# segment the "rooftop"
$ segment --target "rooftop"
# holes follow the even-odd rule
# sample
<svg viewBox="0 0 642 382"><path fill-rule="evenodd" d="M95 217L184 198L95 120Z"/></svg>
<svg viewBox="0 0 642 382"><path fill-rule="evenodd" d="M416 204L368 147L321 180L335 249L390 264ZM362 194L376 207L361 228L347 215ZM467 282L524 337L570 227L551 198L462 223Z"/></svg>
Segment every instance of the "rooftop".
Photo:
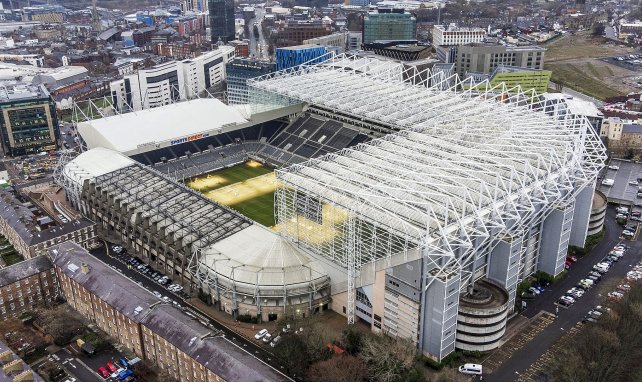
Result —
<svg viewBox="0 0 642 382"><path fill-rule="evenodd" d="M145 326L222 378L227 381L290 381L286 377L263 363L244 350L233 344L227 339L215 333L208 328L172 306L166 304L142 287L113 269L74 243L67 242L49 250L49 255L60 270L89 291L132 320Z"/></svg>
<svg viewBox="0 0 642 382"><path fill-rule="evenodd" d="M48 99L49 93L43 85L33 85L25 83L20 83L16 84L3 84L0 88L0 102L13 102L29 100L35 100Z"/></svg>
<svg viewBox="0 0 642 382"><path fill-rule="evenodd" d="M638 134L642 133L642 125L638 124L624 124L622 128L622 133L636 133Z"/></svg>
<svg viewBox="0 0 642 382"><path fill-rule="evenodd" d="M71 242L66 242L49 249L49 256L55 265L67 276L101 299L133 321L140 322L152 306L162 301L148 291L87 252L87 251L75 243ZM86 264L87 268L83 269Z"/></svg>
<svg viewBox="0 0 642 382"><path fill-rule="evenodd" d="M8 361L0 361L0 382L26 381L35 382L46 382L17 356L4 342L0 341L0 354L9 353ZM20 364L20 366L17 371L13 371L6 374L2 369L7 365L14 362Z"/></svg>
<svg viewBox="0 0 642 382"><path fill-rule="evenodd" d="M34 275L52 269L53 266L50 260L47 256L39 256L25 260L0 270L0 287L5 286Z"/></svg>
<svg viewBox="0 0 642 382"><path fill-rule="evenodd" d="M229 106L214 98L202 98L129 113L116 115L84 122L78 124L78 131L90 149L100 147L106 148L128 154L145 147L155 147L156 144L209 132L228 126L246 123L248 121L234 108Z"/></svg>
<svg viewBox="0 0 642 382"><path fill-rule="evenodd" d="M637 196L638 187L637 183L628 183L635 181L642 176L642 164L629 161L611 160L610 165L618 167L618 171L606 168L601 175L601 179L614 179L613 186L606 186L598 182L598 190L602 192L607 198L608 202L614 203L633 204L639 203Z"/></svg>

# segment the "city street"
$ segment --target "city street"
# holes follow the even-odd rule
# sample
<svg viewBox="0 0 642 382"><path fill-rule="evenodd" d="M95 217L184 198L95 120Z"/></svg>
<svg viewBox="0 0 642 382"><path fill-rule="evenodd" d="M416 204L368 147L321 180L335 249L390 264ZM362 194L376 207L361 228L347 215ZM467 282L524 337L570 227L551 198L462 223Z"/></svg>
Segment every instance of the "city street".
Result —
<svg viewBox="0 0 642 382"><path fill-rule="evenodd" d="M587 291L576 303L567 308L560 307L558 317L531 341L515 352L497 370L493 370L484 380L505 382L514 381L561 337L585 317L588 311L598 305L599 289L607 280L621 280L625 278L626 274L640 259L640 250L642 250L642 242L621 240L619 236L623 229L615 221L615 210L611 206L607 212L607 218L605 222L606 230L605 238L587 254L574 263L569 272L568 276L552 286L529 303L527 309L521 314L531 318L543 310L555 314L554 302L568 290L574 286L590 272L593 266L608 254L616 244L621 242L631 247L621 259L615 263L603 277L600 283Z"/></svg>
<svg viewBox="0 0 642 382"><path fill-rule="evenodd" d="M169 291L164 287L133 269L128 269L127 264L123 261L130 256L126 255L118 255L114 253L112 257L111 244L108 243L109 247L103 246L90 252L102 261L116 269L124 275L140 284L151 293L155 291L179 303L184 311L188 314L193 316L211 329L223 332L225 338L233 344L251 354L264 363L270 366L281 373L285 373L285 368L268 349L272 349L265 345L259 345L242 337L224 325L210 318L205 314L190 306L187 306L181 296ZM105 253L109 249L109 254Z"/></svg>
<svg viewBox="0 0 642 382"><path fill-rule="evenodd" d="M48 360L57 363L64 367L72 377L76 378L79 382L102 382L105 380L101 377L85 363L77 358L70 351L65 348L60 350L52 355L48 357ZM47 360L46 359L31 365L33 370L36 370L42 366Z"/></svg>

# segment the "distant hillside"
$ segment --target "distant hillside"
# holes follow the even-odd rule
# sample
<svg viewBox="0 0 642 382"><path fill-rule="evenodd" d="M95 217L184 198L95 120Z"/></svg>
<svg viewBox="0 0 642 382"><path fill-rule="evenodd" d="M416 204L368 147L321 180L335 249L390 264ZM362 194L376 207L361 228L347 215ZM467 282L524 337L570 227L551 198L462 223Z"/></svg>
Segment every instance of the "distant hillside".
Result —
<svg viewBox="0 0 642 382"><path fill-rule="evenodd" d="M166 6L179 5L181 1L175 0L176 1L168 0L134 0L136 1L128 0L97 0L97 6L109 9L120 9L124 10L144 8L148 6ZM57 2L62 5L71 9L77 9L84 8L92 4L92 0L58 0Z"/></svg>

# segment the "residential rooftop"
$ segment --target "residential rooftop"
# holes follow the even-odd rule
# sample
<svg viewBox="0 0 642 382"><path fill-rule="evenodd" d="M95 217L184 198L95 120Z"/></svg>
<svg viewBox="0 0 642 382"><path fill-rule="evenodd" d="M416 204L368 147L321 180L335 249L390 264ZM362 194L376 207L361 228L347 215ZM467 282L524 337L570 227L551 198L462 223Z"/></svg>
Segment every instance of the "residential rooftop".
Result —
<svg viewBox="0 0 642 382"><path fill-rule="evenodd" d="M53 265L47 256L39 256L25 260L13 265L7 267L0 270L0 287L6 286L15 282L32 276L52 269Z"/></svg>

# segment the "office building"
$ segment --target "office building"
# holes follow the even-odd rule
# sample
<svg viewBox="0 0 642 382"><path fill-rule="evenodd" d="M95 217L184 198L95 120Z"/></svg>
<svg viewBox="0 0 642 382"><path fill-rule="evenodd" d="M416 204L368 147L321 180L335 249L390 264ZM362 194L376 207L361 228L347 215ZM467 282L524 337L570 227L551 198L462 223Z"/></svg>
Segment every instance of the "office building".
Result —
<svg viewBox="0 0 642 382"><path fill-rule="evenodd" d="M211 43L216 45L219 41L226 43L235 39L235 25L234 0L207 0L209 12L210 22Z"/></svg>
<svg viewBox="0 0 642 382"><path fill-rule="evenodd" d="M345 51L347 42L347 33L335 33L330 35L309 39L303 41L303 45L317 45L325 47L329 51L333 51L337 54L341 54Z"/></svg>
<svg viewBox="0 0 642 382"><path fill-rule="evenodd" d="M546 49L538 46L507 46L487 43L461 45L457 48L456 71L461 77L466 77L466 74L470 72L486 74L490 74L500 66L508 66L542 70L544 65L544 54Z"/></svg>
<svg viewBox="0 0 642 382"><path fill-rule="evenodd" d="M88 253L80 247L72 243L66 243L50 250L48 255L53 263L61 292L71 307L143 360L147 360L180 382L257 381L290 381L287 377L265 364L225 338L171 305L165 303L159 298Z"/></svg>
<svg viewBox="0 0 642 382"><path fill-rule="evenodd" d="M55 103L47 89L42 85L16 84L12 85L8 84L0 88L0 126L2 137L2 145L5 155L14 156L32 154L58 149L59 131Z"/></svg>
<svg viewBox="0 0 642 382"><path fill-rule="evenodd" d="M416 40L416 18L411 14L406 12L402 9L379 9L378 11L368 13L363 22L363 43L367 44L379 40L390 40L397 41Z"/></svg>
<svg viewBox="0 0 642 382"><path fill-rule="evenodd" d="M247 80L274 72L276 69L276 65L268 62L250 59L236 59L226 65L226 75L228 98L228 104L246 104L249 102Z"/></svg>
<svg viewBox="0 0 642 382"><path fill-rule="evenodd" d="M312 45L301 45L299 46L285 47L276 49L275 59L276 63L276 70L282 70L298 66L305 63L314 64L325 60L325 56L327 52L325 47Z"/></svg>
<svg viewBox="0 0 642 382"><path fill-rule="evenodd" d="M11 318L17 318L23 313L36 310L42 307L51 305L59 295L59 291L57 279L52 263L47 256L38 256L34 258L25 260L16 264L0 269L0 319L5 320Z"/></svg>
<svg viewBox="0 0 642 382"><path fill-rule="evenodd" d="M362 48L363 40L363 34L359 32L348 32L347 41L347 50L350 51L354 50L358 50Z"/></svg>
<svg viewBox="0 0 642 382"><path fill-rule="evenodd" d="M332 34L333 29L331 23L323 20L288 20L285 24L279 25L276 43L277 47L297 46L303 44L303 41L329 35Z"/></svg>
<svg viewBox="0 0 642 382"><path fill-rule="evenodd" d="M234 48L229 46L223 46L194 58L181 61L172 61L161 64L148 69L142 69L134 74L127 75L122 79L111 82L110 87L113 105L120 111L139 110L167 105L177 101L193 98L207 89L222 83L225 79L225 64L234 57Z"/></svg>
<svg viewBox="0 0 642 382"><path fill-rule="evenodd" d="M451 24L449 25L436 25L433 27L432 34L433 40L432 42L434 46L457 46L472 43L478 43L483 41L486 36L486 31L481 28L475 28L459 27L455 24Z"/></svg>

